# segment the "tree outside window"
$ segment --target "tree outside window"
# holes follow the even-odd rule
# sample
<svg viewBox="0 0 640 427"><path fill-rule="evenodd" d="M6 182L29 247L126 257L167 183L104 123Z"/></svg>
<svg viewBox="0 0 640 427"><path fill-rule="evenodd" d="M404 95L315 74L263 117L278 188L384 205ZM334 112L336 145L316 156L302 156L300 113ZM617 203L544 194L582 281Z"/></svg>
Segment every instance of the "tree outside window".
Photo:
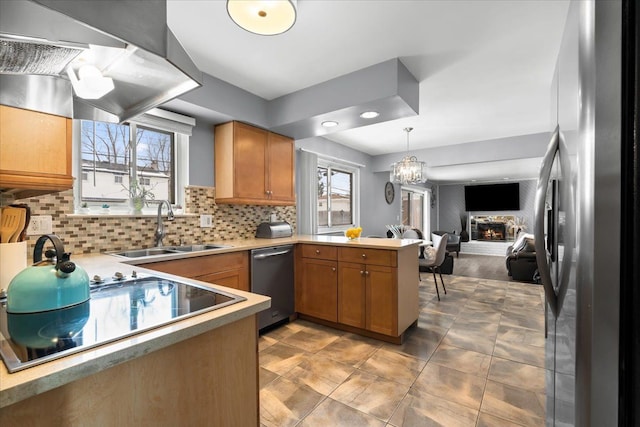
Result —
<svg viewBox="0 0 640 427"><path fill-rule="evenodd" d="M154 199L174 201L174 154L173 134L165 132L133 125L85 121L81 121L81 153L83 178L87 174L87 180L82 183L81 194L83 202L124 202L128 200L131 177L136 177L137 183L152 193ZM135 133L135 147L131 142L131 132Z"/></svg>

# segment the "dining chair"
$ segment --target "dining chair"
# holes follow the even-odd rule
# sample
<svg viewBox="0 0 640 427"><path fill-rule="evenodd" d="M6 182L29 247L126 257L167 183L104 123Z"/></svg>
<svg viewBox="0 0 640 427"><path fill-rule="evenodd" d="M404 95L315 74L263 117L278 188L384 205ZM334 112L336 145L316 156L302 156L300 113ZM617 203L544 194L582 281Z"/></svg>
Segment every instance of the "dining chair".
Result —
<svg viewBox="0 0 640 427"><path fill-rule="evenodd" d="M441 236L432 233L431 237L433 242L433 246L436 250L434 258L426 258L423 253L419 261L419 272L432 272L433 274L438 300L440 300L440 298L436 273L439 274L444 292L446 294L446 288L441 274L440 267L443 263L445 259L448 236L446 233Z"/></svg>

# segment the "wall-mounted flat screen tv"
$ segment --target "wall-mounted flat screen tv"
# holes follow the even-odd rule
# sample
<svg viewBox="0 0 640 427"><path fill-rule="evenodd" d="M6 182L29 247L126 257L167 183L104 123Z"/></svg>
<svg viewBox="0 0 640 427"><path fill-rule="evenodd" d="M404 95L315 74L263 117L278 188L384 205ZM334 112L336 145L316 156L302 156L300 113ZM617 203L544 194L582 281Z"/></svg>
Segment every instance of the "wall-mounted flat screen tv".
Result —
<svg viewBox="0 0 640 427"><path fill-rule="evenodd" d="M507 183L503 184L475 185L465 186L465 211L495 211L520 210L519 183Z"/></svg>

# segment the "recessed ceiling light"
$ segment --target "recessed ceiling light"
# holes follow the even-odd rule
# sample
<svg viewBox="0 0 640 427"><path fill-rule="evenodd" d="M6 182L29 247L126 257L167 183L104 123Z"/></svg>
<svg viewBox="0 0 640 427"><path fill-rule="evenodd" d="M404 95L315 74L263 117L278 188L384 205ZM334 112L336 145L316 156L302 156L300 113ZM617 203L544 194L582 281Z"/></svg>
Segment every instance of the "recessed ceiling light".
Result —
<svg viewBox="0 0 640 427"><path fill-rule="evenodd" d="M360 116L361 118L370 119L378 117L380 114L379 112L375 111L366 111L360 114Z"/></svg>
<svg viewBox="0 0 640 427"><path fill-rule="evenodd" d="M329 128L338 126L339 123L337 121L333 121L329 120L331 121L324 121L320 124L324 127L325 127Z"/></svg>

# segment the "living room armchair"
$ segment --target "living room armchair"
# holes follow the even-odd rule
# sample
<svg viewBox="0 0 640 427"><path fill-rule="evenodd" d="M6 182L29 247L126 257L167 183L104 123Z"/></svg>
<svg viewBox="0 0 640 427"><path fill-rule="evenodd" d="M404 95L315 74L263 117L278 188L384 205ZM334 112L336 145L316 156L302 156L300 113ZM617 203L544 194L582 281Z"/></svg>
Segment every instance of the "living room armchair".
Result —
<svg viewBox="0 0 640 427"><path fill-rule="evenodd" d="M447 234L448 238L446 247L446 251L450 253L456 252L456 257L460 258L459 255L461 244L460 236L453 233L455 232L439 231L433 231L433 235L434 234L441 236Z"/></svg>

